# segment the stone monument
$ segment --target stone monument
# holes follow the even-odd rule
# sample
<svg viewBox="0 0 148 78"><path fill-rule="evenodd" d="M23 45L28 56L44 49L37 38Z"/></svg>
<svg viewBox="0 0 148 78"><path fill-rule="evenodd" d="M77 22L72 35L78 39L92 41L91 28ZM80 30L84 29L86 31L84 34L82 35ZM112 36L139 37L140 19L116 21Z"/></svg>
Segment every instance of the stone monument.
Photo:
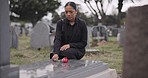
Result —
<svg viewBox="0 0 148 78"><path fill-rule="evenodd" d="M148 5L144 5L146 6L141 6L133 7L129 8L127 13L125 29L125 35L126 33L125 37L124 52L123 74L123 78L148 78Z"/></svg>
<svg viewBox="0 0 148 78"><path fill-rule="evenodd" d="M41 21L42 22L38 22L35 26L32 31L30 43L30 46L33 48L39 49L40 48L50 47L51 46L50 39L50 30L49 26L45 23Z"/></svg>

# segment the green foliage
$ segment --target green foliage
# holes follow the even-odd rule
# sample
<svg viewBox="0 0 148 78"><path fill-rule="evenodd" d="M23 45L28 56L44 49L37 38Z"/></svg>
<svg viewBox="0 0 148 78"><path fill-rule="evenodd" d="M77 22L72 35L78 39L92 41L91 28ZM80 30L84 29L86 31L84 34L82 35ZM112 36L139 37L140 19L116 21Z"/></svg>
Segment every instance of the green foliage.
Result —
<svg viewBox="0 0 148 78"><path fill-rule="evenodd" d="M93 25L97 25L94 19L96 17L92 16L89 17L84 14L86 13L78 12L78 17L79 17L84 20L85 20L85 21L88 26Z"/></svg>
<svg viewBox="0 0 148 78"><path fill-rule="evenodd" d="M85 21L88 26L93 25L97 25L94 19L95 17L93 15L89 16L89 17L84 14L86 13L80 12L78 9L78 13L77 16L82 19L85 20ZM59 14L55 12L51 14L54 14L52 15L53 19L52 18L52 23L55 23L61 18L65 18L65 13L63 12L61 13L61 17L58 15Z"/></svg>
<svg viewBox="0 0 148 78"><path fill-rule="evenodd" d="M105 22L106 20L105 24L106 23L105 25L115 25L117 22L117 16L115 15L107 15L106 18Z"/></svg>
<svg viewBox="0 0 148 78"><path fill-rule="evenodd" d="M57 23L57 22L60 18L60 17L57 12L53 12L52 15L52 19L53 17L52 22L53 23Z"/></svg>
<svg viewBox="0 0 148 78"><path fill-rule="evenodd" d="M10 0L10 7L11 15L10 13L11 20L16 19L18 19L24 21L28 21L33 23L33 25L38 21L44 16L47 15L48 12L54 12L55 10L56 9L62 4L56 0Z"/></svg>

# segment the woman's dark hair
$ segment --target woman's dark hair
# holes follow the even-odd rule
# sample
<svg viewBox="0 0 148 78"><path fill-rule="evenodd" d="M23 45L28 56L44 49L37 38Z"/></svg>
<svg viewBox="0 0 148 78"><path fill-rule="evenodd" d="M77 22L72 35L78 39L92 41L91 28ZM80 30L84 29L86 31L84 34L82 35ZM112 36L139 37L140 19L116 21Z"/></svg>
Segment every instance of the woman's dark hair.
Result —
<svg viewBox="0 0 148 78"><path fill-rule="evenodd" d="M75 3L73 2L67 2L65 6L66 8L66 6L70 6L74 8L73 9L77 10L77 7Z"/></svg>

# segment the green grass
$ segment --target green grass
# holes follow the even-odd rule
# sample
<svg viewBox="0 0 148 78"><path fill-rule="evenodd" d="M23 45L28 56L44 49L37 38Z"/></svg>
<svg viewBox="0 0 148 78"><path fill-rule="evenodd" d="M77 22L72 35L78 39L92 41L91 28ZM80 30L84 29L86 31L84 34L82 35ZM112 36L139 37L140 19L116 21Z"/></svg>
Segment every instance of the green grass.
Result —
<svg viewBox="0 0 148 78"><path fill-rule="evenodd" d="M110 68L116 69L118 74L121 74L122 70L121 72L122 62L122 47L119 47L119 46L116 41L116 38L114 37L110 37L108 42L106 44L99 46L94 47L100 50L98 51L100 52L94 53L86 53L86 55L81 59L84 60L97 60L102 61L109 64ZM19 45L18 49L11 49L11 54L10 52L11 61L10 59L11 64L16 64L18 65L32 63L38 61L49 60L49 54L50 50L51 49L47 48L42 49L39 51L35 49L30 48L30 38L23 35L22 37L19 37Z"/></svg>
<svg viewBox="0 0 148 78"><path fill-rule="evenodd" d="M11 49L11 54L10 52L11 57L10 55L11 61L10 59L11 64L19 64L17 65L32 63L37 61L48 60L49 59L49 55L50 49L48 48L41 49L40 51L36 50L37 49L30 48L30 38L25 36L21 36L23 37L19 37L19 45L18 49Z"/></svg>
<svg viewBox="0 0 148 78"><path fill-rule="evenodd" d="M102 61L109 64L110 68L116 69L118 74L121 74L122 70L121 71L122 67L122 63L123 59L122 61L123 54L122 51L122 47L119 47L119 46L116 40L116 37L110 37L108 42L103 45L102 45L95 48L99 49L99 52L95 53L86 53L85 57L82 59L89 60L97 60Z"/></svg>

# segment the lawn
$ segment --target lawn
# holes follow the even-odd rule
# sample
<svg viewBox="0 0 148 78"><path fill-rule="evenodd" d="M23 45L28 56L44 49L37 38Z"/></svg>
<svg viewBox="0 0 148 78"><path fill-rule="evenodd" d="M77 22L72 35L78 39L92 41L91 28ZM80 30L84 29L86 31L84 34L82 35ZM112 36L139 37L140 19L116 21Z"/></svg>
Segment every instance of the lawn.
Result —
<svg viewBox="0 0 148 78"><path fill-rule="evenodd" d="M116 69L118 74L121 74L122 70L123 52L122 53L123 48L119 46L116 40L116 37L110 37L108 42L107 42L100 46L94 47L99 50L99 52L93 53L86 53L86 54L83 59L86 60L97 60L102 61L109 64L110 68Z"/></svg>
<svg viewBox="0 0 148 78"><path fill-rule="evenodd" d="M86 53L86 55L81 59L84 60L97 60L102 61L109 64L110 68L116 69L118 74L121 74L122 70L121 71L122 63L122 58L123 54L122 51L122 47L119 47L118 43L116 41L116 37L109 37L109 41L104 44L100 46L96 46L95 48L99 50L99 52L93 53ZM51 49L47 48L44 48L39 51L35 49L30 48L30 37L27 37L23 35L22 37L19 37L19 45L18 49L11 49L11 54L10 52L11 61L10 59L11 64L16 64L18 65L32 63L38 61L49 60L49 54Z"/></svg>
<svg viewBox="0 0 148 78"><path fill-rule="evenodd" d="M19 64L17 65L32 63L36 61L48 60L49 59L49 55L50 49L48 48L41 49L40 51L35 49L30 48L30 37L27 37L23 35L22 37L19 37L19 45L18 49L11 49L11 54L10 52L11 57L10 55L11 61L10 59L11 64Z"/></svg>

